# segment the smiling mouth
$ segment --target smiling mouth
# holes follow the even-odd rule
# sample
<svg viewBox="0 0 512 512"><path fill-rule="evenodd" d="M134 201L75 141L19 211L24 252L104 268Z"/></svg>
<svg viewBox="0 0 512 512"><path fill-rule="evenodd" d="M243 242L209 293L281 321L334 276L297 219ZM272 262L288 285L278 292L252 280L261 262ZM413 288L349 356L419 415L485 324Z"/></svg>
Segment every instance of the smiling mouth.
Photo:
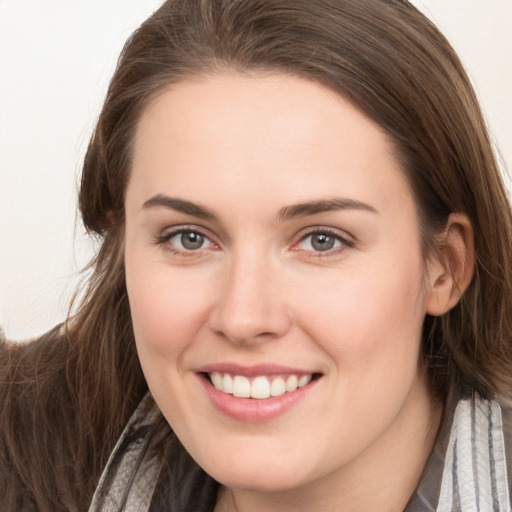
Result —
<svg viewBox="0 0 512 512"><path fill-rule="evenodd" d="M296 391L299 388L304 387L314 380L320 377L320 374L294 374L279 376L258 376L251 378L241 375L236 375L228 373L214 372L210 372L204 375L218 391L241 398L265 399L279 396Z"/></svg>

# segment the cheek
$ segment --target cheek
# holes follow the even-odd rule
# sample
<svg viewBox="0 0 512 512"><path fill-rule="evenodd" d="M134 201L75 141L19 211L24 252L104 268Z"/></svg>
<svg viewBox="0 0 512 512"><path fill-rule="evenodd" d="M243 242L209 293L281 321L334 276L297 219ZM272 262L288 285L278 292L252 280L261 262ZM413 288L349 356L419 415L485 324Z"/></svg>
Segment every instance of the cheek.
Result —
<svg viewBox="0 0 512 512"><path fill-rule="evenodd" d="M137 265L137 259L127 264L127 287L135 337L141 358L150 355L165 359L177 357L195 337L206 321L208 308L208 288L204 279L192 280L185 278L178 272L173 272L165 265Z"/></svg>
<svg viewBox="0 0 512 512"><path fill-rule="evenodd" d="M423 274L421 260L416 266L409 261L410 266L395 273L382 267L374 272L371 268L366 267L364 274L358 272L351 276L345 274L342 281L330 283L331 292L310 294L302 306L303 329L330 357L333 369L329 376L332 380L332 393L323 414L336 416L337 427L330 432L332 446L338 446L339 438L358 440L372 439L376 430L383 429L392 422L406 401L412 387L422 378L419 361L421 330L425 313L423 302L422 278ZM344 421L348 410L353 421ZM308 307L310 315L304 314Z"/></svg>
<svg viewBox="0 0 512 512"><path fill-rule="evenodd" d="M137 350L140 363L150 389L158 404L165 404L162 410L167 418L181 418L186 415L187 407L177 399L170 401L168 397L171 390L174 396L180 396L184 381L187 376L187 354L198 338L207 318L206 288L182 279L166 266L127 266L127 287Z"/></svg>
<svg viewBox="0 0 512 512"><path fill-rule="evenodd" d="M315 339L331 357L342 374L362 374L365 378L362 382L369 382L368 377L369 372L387 373L392 377L397 368L406 364L414 373L418 359L421 332L425 311L423 287L423 269L421 258L415 259L408 259L406 266L394 265L372 267L368 265L361 269L341 273L338 280L331 280L322 287L320 282L306 297L301 306L303 313L297 317L303 319L302 329Z"/></svg>

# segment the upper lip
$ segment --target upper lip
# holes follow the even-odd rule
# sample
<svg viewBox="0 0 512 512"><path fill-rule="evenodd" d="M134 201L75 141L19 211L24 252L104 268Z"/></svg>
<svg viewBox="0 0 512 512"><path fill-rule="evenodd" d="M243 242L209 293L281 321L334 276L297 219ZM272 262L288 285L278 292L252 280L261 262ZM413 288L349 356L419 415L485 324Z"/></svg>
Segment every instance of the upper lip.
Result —
<svg viewBox="0 0 512 512"><path fill-rule="evenodd" d="M222 363L214 363L201 366L195 370L199 373L211 373L215 372L224 373L228 373L234 375L240 375L250 377L290 374L297 375L306 375L320 373L306 369L293 367L283 365L279 365L271 363L267 364L243 365L231 362L226 362Z"/></svg>

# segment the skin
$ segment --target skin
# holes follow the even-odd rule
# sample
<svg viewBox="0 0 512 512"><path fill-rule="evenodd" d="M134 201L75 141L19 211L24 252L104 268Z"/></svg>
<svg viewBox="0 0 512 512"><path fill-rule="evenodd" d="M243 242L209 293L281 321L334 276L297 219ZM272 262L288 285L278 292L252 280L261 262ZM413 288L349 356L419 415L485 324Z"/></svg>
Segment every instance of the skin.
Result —
<svg viewBox="0 0 512 512"><path fill-rule="evenodd" d="M402 511L418 481L437 432L441 411L429 391L420 354L420 331L426 313L442 314L455 304L464 286L454 287L456 274L440 256L425 258L420 249L418 212L406 180L383 130L344 99L318 84L285 75L225 73L179 83L160 94L144 111L135 138L133 167L126 194L126 278L138 354L149 386L159 407L188 451L206 471L223 484L216 511L300 511L305 510ZM269 421L253 423L226 416L213 405L197 372L204 365L228 361L240 364L279 363L322 375L290 410ZM453 248L451 262L467 262L470 227L462 216L451 216L443 238ZM287 206L337 197L366 205L293 216ZM160 204L163 196L189 201L208 209L214 218ZM198 249L186 250L175 230L182 227L206 236ZM312 230L329 231L336 241L332 249L318 252L312 244Z"/></svg>

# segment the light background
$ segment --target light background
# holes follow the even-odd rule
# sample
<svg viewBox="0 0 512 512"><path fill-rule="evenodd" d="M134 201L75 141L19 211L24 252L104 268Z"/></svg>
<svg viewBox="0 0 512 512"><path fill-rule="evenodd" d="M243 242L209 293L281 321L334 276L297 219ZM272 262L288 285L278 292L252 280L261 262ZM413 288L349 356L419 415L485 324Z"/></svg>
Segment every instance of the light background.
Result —
<svg viewBox="0 0 512 512"><path fill-rule="evenodd" d="M94 249L77 220L75 200L81 161L119 52L125 40L136 26L161 4L160 0L0 0L0 324L9 339L22 340L40 334L65 318L70 298L79 282L79 271L93 254ZM497 146L509 170L512 162L512 0L414 0L416 4L442 29L459 53L473 79Z"/></svg>

